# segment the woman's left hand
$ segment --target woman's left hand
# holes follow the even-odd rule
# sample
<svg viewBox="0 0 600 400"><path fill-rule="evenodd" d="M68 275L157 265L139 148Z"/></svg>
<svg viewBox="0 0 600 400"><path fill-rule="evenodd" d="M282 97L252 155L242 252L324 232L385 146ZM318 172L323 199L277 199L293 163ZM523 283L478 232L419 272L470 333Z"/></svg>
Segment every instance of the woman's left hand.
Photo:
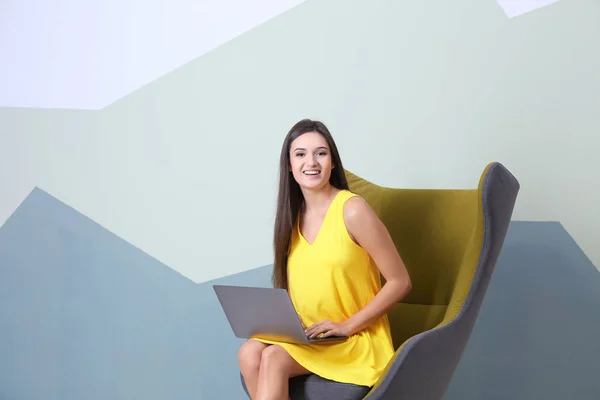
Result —
<svg viewBox="0 0 600 400"><path fill-rule="evenodd" d="M313 338L319 336L317 335L322 334L321 338L324 338L332 336L351 336L351 330L346 322L337 323L329 320L323 320L312 325L306 329L306 333L309 338Z"/></svg>

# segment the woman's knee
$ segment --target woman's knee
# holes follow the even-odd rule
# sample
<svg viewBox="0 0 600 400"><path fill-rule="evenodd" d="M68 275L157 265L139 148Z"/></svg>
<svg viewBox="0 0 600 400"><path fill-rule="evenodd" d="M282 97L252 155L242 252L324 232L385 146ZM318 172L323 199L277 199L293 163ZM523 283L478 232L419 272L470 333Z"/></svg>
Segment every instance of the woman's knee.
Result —
<svg viewBox="0 0 600 400"><path fill-rule="evenodd" d="M292 358L283 347L276 345L272 345L265 349L264 350L261 355L261 368L277 370L283 372L287 372L293 364L296 364Z"/></svg>
<svg viewBox="0 0 600 400"><path fill-rule="evenodd" d="M269 346L265 344L255 340L249 340L243 343L238 352L238 361L240 365L240 368L244 370L249 369L255 369L259 367L261 362L262 352Z"/></svg>

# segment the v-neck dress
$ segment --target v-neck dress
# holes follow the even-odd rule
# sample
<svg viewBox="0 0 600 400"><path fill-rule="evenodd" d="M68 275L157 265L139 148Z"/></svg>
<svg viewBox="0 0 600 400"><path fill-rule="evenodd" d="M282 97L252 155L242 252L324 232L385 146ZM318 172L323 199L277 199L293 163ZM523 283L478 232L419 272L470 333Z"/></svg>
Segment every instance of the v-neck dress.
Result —
<svg viewBox="0 0 600 400"><path fill-rule="evenodd" d="M303 237L300 230L299 221L294 227L288 263L289 292L292 302L303 322L308 326L326 319L336 322L344 321L365 307L373 298L381 288L380 274L377 267L367 252L352 240L347 230L344 220L344 205L348 199L358 195L342 189L335 197L328 209L319 231L312 244ZM363 330L351 336L348 340L341 342L302 344L292 344L254 338L264 343L280 345L301 365L313 373L327 379L340 382L366 386L373 386L393 355L394 351L388 318L384 315Z"/></svg>

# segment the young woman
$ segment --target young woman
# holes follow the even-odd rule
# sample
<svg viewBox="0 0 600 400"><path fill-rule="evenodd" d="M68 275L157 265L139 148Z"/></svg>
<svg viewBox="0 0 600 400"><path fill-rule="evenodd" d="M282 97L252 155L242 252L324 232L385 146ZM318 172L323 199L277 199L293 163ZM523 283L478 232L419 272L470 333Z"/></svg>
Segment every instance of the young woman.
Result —
<svg viewBox="0 0 600 400"><path fill-rule="evenodd" d="M280 158L280 175L277 211L274 233L275 264L272 277L274 286L287 290L309 337L338 335L350 337L344 341L303 345L282 343L253 338L245 342L238 351L240 368L252 400L288 399L288 382L291 377L313 373L330 380L367 386L374 384L394 353L387 314L391 307L410 292L411 284L407 271L385 227L365 200L349 191L342 163L332 136L323 123L306 119L295 124L285 138ZM385 279L385 285L381 285L381 274Z"/></svg>

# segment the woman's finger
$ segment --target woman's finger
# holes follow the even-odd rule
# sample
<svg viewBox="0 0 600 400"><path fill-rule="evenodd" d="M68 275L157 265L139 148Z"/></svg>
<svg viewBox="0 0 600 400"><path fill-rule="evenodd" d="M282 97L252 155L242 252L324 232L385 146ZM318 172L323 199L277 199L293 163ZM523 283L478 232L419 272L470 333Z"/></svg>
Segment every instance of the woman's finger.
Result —
<svg viewBox="0 0 600 400"><path fill-rule="evenodd" d="M319 328L324 322L323 320L312 325L308 328L307 329L307 333Z"/></svg>
<svg viewBox="0 0 600 400"><path fill-rule="evenodd" d="M320 337L324 338L332 336L337 336L339 335L336 329L330 329L323 333L324 334Z"/></svg>
<svg viewBox="0 0 600 400"><path fill-rule="evenodd" d="M323 321L311 326L312 327L307 330L307 335L312 338L332 328L332 325L330 321Z"/></svg>
<svg viewBox="0 0 600 400"><path fill-rule="evenodd" d="M314 325L312 326L306 330L307 335L310 337L315 334L321 330L321 326L319 325L316 326Z"/></svg>

